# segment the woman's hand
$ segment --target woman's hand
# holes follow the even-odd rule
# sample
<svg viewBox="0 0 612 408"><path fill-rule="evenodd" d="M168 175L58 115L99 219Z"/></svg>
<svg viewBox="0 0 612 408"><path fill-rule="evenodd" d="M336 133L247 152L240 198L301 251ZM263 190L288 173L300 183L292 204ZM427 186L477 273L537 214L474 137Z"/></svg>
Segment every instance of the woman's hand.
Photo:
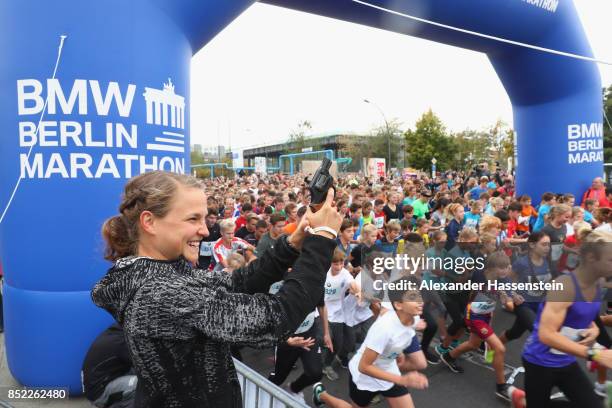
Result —
<svg viewBox="0 0 612 408"><path fill-rule="evenodd" d="M311 228L315 228L325 226L330 228L336 232L337 235L343 220L342 217L335 207L332 206L334 197L334 191L332 187L328 191L326 199L322 206L314 213L309 207L304 217L308 220L308 221ZM334 238L331 233L324 231L320 231L315 234L324 236L328 238Z"/></svg>
<svg viewBox="0 0 612 408"><path fill-rule="evenodd" d="M307 351L309 351L311 347L315 344L315 340L313 338L309 338L305 339L302 337L291 337L287 340L287 344L293 347L300 347L306 350Z"/></svg>
<svg viewBox="0 0 612 408"><path fill-rule="evenodd" d="M287 238L287 243L294 248L299 251L302 249L303 242L307 234L305 230L309 225L309 221L305 215L300 221L294 232Z"/></svg>

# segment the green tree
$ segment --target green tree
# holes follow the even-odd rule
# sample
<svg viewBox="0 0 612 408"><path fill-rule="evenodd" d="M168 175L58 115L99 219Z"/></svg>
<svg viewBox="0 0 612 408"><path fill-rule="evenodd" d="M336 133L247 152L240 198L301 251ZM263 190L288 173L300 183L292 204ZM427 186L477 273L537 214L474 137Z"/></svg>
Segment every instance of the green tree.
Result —
<svg viewBox="0 0 612 408"><path fill-rule="evenodd" d="M514 148L515 146L514 141L515 133L513 129L506 129L502 143L502 151L503 157L506 163L508 158L512 158L514 161L514 153L515 155ZM513 162L513 166L517 165ZM503 164L501 160L499 162Z"/></svg>
<svg viewBox="0 0 612 408"><path fill-rule="evenodd" d="M470 168L478 162L480 162L489 158L491 147L491 138L489 134L485 132L467 129L451 136L455 149L455 154L452 163L452 167L456 169L466 169Z"/></svg>
<svg viewBox="0 0 612 408"><path fill-rule="evenodd" d="M499 162L502 167L506 167L508 158L514 158L514 130L511 128L499 118L496 123L491 128L489 132L491 136L491 149L494 153L494 159Z"/></svg>
<svg viewBox="0 0 612 408"><path fill-rule="evenodd" d="M437 169L444 170L452 168L454 163L457 147L452 138L447 134L445 126L437 115L430 109L425 113L421 117L416 123L415 131L409 130L404 134L406 145L407 163L412 167L423 170L429 170L431 166L431 161L434 156L437 160Z"/></svg>
<svg viewBox="0 0 612 408"><path fill-rule="evenodd" d="M612 161L612 95L612 84L606 89L605 87L603 90L603 106L605 114L603 119L604 135L604 162L608 163Z"/></svg>
<svg viewBox="0 0 612 408"><path fill-rule="evenodd" d="M352 162L359 166L364 158L387 158L389 154L389 145L391 153L391 167L401 167L402 163L401 148L401 134L402 136L401 124L397 119L393 119L386 124L382 126L372 129L369 135L361 137L357 142L354 138L345 138L341 141L343 153L346 156L352 158Z"/></svg>

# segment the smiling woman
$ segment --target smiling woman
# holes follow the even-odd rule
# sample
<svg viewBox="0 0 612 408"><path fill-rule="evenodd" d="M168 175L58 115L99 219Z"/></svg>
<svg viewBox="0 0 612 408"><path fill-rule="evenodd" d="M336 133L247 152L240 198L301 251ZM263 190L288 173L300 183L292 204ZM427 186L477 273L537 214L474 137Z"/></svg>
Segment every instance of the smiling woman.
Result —
<svg viewBox="0 0 612 408"><path fill-rule="evenodd" d="M105 258L116 262L104 278L97 283L92 292L94 302L109 312L123 328L138 379L135 407L241 407L241 394L230 352L230 345L271 346L292 334L322 296L324 280L336 245L331 232L323 231L307 237L304 228L326 226L338 232L342 218L332 205L333 193L331 189L324 205L314 214L309 209L303 221L291 236L279 238L273 248L247 266L229 273L204 271L192 267L197 262L199 241L209 234L205 222L207 198L198 181L190 176L155 171L132 178L126 185L119 215L105 221L102 232L107 244ZM270 285L280 280L290 266L293 271L275 296L266 294Z"/></svg>

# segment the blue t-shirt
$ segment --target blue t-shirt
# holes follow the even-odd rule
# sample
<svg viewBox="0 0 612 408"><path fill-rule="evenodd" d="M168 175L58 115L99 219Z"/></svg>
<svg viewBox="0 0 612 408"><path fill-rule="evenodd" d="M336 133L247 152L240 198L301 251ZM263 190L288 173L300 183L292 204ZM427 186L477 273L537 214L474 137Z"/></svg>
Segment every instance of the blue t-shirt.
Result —
<svg viewBox="0 0 612 408"><path fill-rule="evenodd" d="M464 216L464 226L476 229L478 228L478 225L481 218L481 214L474 214L470 211L471 212L466 212Z"/></svg>
<svg viewBox="0 0 612 408"><path fill-rule="evenodd" d="M455 243L458 237L460 232L464 225L463 220L460 224L454 217L446 226L445 231L447 234L447 240L445 246L445 250L449 250L455 246Z"/></svg>
<svg viewBox="0 0 612 408"><path fill-rule="evenodd" d="M415 198L411 197L405 197L402 202L402 206L411 205L415 200Z"/></svg>
<svg viewBox="0 0 612 408"><path fill-rule="evenodd" d="M543 228L544 224L545 216L549 212L551 207L550 206L546 204L542 204L538 210L538 216L536 221L533 227L533 232L536 232Z"/></svg>
<svg viewBox="0 0 612 408"><path fill-rule="evenodd" d="M487 190L486 188L482 188L479 186L477 186L469 190L470 196L473 200L476 200L480 198L480 194L481 194L488 191Z"/></svg>
<svg viewBox="0 0 612 408"><path fill-rule="evenodd" d="M589 223L593 220L593 216L592 213L586 210L584 210L584 221L588 223Z"/></svg>
<svg viewBox="0 0 612 408"><path fill-rule="evenodd" d="M397 240L392 242L389 242L386 238L386 237L381 238L383 239L376 240L375 245L375 250L378 251L395 255L397 251Z"/></svg>

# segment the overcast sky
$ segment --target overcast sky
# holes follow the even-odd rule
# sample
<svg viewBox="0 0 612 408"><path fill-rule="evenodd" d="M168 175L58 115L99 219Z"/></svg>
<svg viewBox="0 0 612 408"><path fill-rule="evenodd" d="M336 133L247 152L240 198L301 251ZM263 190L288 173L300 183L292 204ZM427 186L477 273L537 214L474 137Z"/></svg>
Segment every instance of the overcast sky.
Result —
<svg viewBox="0 0 612 408"><path fill-rule="evenodd" d="M397 118L404 129L411 128L422 113L431 107L451 131L486 128L500 118L512 125L512 112L510 102L498 78L484 54L425 40L273 6L256 3L235 20L193 57L191 73L191 142L210 146L219 144L235 148L284 141L300 122L307 120L313 124L312 134L343 132L365 133L385 122L375 106L362 102L366 97L379 106L389 120ZM612 62L612 27L609 22L612 11L612 0L574 0L596 58ZM612 84L612 66L599 64L603 85Z"/></svg>

